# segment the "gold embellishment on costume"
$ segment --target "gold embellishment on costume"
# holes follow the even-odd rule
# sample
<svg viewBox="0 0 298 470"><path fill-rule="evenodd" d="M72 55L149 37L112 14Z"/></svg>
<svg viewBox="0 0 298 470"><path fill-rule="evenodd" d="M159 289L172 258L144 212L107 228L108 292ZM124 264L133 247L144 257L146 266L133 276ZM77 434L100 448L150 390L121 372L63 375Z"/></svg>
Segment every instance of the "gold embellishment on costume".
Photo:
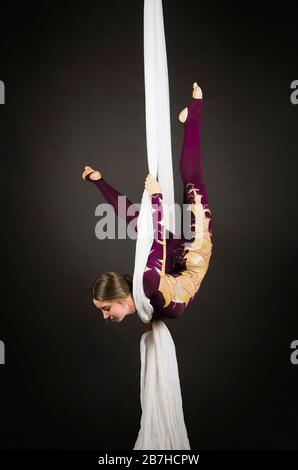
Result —
<svg viewBox="0 0 298 470"><path fill-rule="evenodd" d="M165 274L166 254L166 245L165 232L164 217L162 204L160 195L159 197L158 195L159 205L161 205L162 214L162 218L159 222L160 225L162 229L161 234L161 240L158 239L157 242L162 245L163 245L163 252L162 259L157 260L161 268L160 271L157 267L156 269L157 271L160 276L164 276ZM153 209L154 212L158 210L158 207L157 209ZM159 227L158 225L158 229L159 231Z"/></svg>
<svg viewBox="0 0 298 470"><path fill-rule="evenodd" d="M159 276L163 276L165 275L166 255L166 243L165 234L164 215L161 220L162 221L159 221L157 225L160 224L162 228L162 236L161 234L162 239L161 240L157 239L155 240L158 244L163 245L163 255L161 259L157 258L155 262L159 267L159 268L155 266L154 268L156 272L157 272ZM146 265L144 272L150 271L153 269ZM161 197L157 195L159 202L158 207L161 203ZM154 209L152 206L152 213L156 212L159 208ZM153 253L154 249L154 247L150 252L150 253L148 257ZM157 229L159 232L159 225Z"/></svg>
<svg viewBox="0 0 298 470"><path fill-rule="evenodd" d="M184 271L182 271L180 276L175 277L167 274L161 277L159 287L158 289L162 294L165 300L165 303L162 308L166 308L171 302L188 304L190 299L194 296L200 286L200 282L197 275L195 273Z"/></svg>
<svg viewBox="0 0 298 470"><path fill-rule="evenodd" d="M210 219L206 217L206 213L211 213L209 208L204 208L201 202L202 196L192 183L189 183L190 188L188 190L189 194L193 192L194 202L190 204L187 209L191 211L195 216L195 223L191 225L194 227L195 236L193 242L185 242L185 246L186 252L183 258L186 262L186 270L182 271L180 276L173 276L166 274L161 277L158 290L162 293L165 301L163 308L165 308L173 301L175 304L182 303L188 304L190 300L198 290L205 275L208 269L210 259L212 252L212 245L209 228Z"/></svg>

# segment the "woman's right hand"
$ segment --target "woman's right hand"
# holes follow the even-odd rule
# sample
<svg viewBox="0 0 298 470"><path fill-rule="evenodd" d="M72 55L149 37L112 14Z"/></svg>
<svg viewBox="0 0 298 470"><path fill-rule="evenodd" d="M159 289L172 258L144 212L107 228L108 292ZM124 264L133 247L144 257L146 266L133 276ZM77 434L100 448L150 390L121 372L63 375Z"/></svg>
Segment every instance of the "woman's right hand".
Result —
<svg viewBox="0 0 298 470"><path fill-rule="evenodd" d="M92 180L98 180L103 177L102 176L101 172L93 169L93 168L89 166L85 166L85 168L82 174L82 177L85 181L86 177L86 176L90 174L90 177L88 177Z"/></svg>

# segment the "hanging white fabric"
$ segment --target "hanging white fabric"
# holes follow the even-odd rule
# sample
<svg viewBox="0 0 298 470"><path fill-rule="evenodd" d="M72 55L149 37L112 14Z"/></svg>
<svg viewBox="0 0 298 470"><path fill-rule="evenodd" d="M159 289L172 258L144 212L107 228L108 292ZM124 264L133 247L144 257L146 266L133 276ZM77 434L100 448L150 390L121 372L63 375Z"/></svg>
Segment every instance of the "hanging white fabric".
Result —
<svg viewBox="0 0 298 470"><path fill-rule="evenodd" d="M184 418L179 376L175 346L169 330L162 320L152 321L152 330L143 334L140 341L141 376L140 381L140 394L142 413L139 433L134 446L134 450L165 449L190 449ZM163 197L164 222L167 229L175 234L175 212L170 209L174 207L174 192L171 141L169 90L166 48L162 4L162 0L144 0L144 56L147 154L149 173L159 180ZM137 311L143 322L148 323L152 318L153 309L148 298L144 295L143 282L143 274L153 240L153 230L151 200L146 190L143 193L137 226L138 234L136 244L134 274L133 279L133 295Z"/></svg>

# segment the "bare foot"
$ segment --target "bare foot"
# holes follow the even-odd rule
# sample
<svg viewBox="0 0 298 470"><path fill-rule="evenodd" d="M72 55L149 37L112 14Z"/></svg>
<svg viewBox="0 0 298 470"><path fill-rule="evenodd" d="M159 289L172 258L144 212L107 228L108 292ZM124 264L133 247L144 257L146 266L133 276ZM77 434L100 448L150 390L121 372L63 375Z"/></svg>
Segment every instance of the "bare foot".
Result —
<svg viewBox="0 0 298 470"><path fill-rule="evenodd" d="M188 109L186 106L179 114L179 120L182 124L183 123L186 121L188 114Z"/></svg>
<svg viewBox="0 0 298 470"><path fill-rule="evenodd" d="M202 91L200 87L198 86L197 82L194 82L193 87L193 92L192 94L193 98L200 99L202 99Z"/></svg>
<svg viewBox="0 0 298 470"><path fill-rule="evenodd" d="M194 82L193 84L193 88L192 97L196 99L202 99L202 91L200 87L198 86L197 82ZM188 107L185 107L179 114L179 121L183 123L186 121L188 114Z"/></svg>
<svg viewBox="0 0 298 470"><path fill-rule="evenodd" d="M92 180L98 180L103 177L102 176L101 172L93 170L93 168L89 166L85 166L85 168L82 174L82 178L85 180L87 175L91 175L88 177Z"/></svg>

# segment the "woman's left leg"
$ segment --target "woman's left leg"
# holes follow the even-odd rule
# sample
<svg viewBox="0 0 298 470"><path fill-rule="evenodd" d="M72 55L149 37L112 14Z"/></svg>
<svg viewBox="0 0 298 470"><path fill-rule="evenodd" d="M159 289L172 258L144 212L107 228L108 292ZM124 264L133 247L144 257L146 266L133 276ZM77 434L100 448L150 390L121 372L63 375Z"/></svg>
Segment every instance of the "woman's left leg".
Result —
<svg viewBox="0 0 298 470"><path fill-rule="evenodd" d="M187 117L184 123L184 134L179 165L180 172L183 184L183 201L184 207L190 204L200 204L204 210L203 216L209 219L208 228L213 239L211 213L209 206L208 195L204 182L202 168L200 133L200 129L203 103L203 99L197 98L193 98L191 104L188 108L188 112ZM194 224L199 222L191 210L191 226L190 231L193 232ZM189 231L182 227L182 232L185 238L189 240ZM195 194L200 195L200 199L195 198ZM193 238L195 234L193 233Z"/></svg>
<svg viewBox="0 0 298 470"><path fill-rule="evenodd" d="M208 195L204 182L202 168L200 133L200 128L203 104L203 99L197 98L193 98L191 104L188 108L188 112L187 117L184 123L184 135L179 167L184 189L183 200L184 208L186 207L188 216L187 220L190 224L183 223L182 228L185 240L185 254L183 258L183 269L196 276L197 285L199 286L208 269L209 261L212 253L213 239L211 213L209 206Z"/></svg>

